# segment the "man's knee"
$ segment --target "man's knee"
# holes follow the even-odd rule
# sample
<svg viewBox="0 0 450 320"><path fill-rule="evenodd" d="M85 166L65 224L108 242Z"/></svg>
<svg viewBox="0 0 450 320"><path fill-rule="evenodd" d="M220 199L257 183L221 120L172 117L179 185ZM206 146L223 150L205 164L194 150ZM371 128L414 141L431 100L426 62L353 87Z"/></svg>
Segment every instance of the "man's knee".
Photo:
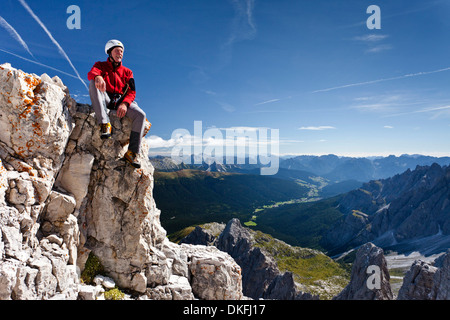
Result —
<svg viewBox="0 0 450 320"><path fill-rule="evenodd" d="M132 102L132 104L130 106L133 111L135 119L144 120L146 119L146 113L140 108L136 102Z"/></svg>
<svg viewBox="0 0 450 320"><path fill-rule="evenodd" d="M90 93L97 89L95 86L95 80L91 80L89 84L89 91Z"/></svg>
<svg viewBox="0 0 450 320"><path fill-rule="evenodd" d="M89 84L89 94L92 102L93 102L92 100L95 100L100 99L101 95L101 92L97 89L95 84L95 80L91 80Z"/></svg>

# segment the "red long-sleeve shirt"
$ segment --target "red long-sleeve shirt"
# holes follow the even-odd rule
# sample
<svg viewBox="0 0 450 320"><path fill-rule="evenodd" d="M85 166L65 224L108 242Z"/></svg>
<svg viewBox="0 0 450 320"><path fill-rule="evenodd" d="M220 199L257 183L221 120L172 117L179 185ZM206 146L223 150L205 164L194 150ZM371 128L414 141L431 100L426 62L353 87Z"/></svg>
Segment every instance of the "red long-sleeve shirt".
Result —
<svg viewBox="0 0 450 320"><path fill-rule="evenodd" d="M133 72L129 69L125 67L120 63L116 68L109 60L102 62L96 62L88 74L88 81L94 80L96 76L101 76L104 80L106 84L106 91L111 95L118 93L119 94L123 94L124 87L128 83L130 87L123 101L123 102L128 104L128 106L133 102L136 96L136 92L135 90Z"/></svg>

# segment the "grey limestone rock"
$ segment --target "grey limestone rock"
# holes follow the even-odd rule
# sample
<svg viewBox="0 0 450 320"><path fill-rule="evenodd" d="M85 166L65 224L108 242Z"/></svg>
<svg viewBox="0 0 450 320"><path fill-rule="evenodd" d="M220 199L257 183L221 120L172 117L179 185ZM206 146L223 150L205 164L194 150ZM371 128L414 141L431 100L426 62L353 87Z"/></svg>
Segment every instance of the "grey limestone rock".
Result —
<svg viewBox="0 0 450 320"><path fill-rule="evenodd" d="M389 281L390 277L385 259L383 250L371 243L367 243L358 249L352 268L350 283L345 287L343 291L334 298L336 300L393 300L393 295Z"/></svg>
<svg viewBox="0 0 450 320"><path fill-rule="evenodd" d="M403 284L399 291L397 300L429 300L432 298L431 293L434 283L433 278L437 270L437 268L425 262L420 260L416 260L412 265L410 269L406 274L403 280Z"/></svg>
<svg viewBox="0 0 450 320"><path fill-rule="evenodd" d="M434 284L433 285L433 289L431 293L432 299L439 300L450 300L450 249L443 255L435 260L435 265L438 269L434 275L433 280Z"/></svg>
<svg viewBox="0 0 450 320"><path fill-rule="evenodd" d="M433 263L428 263L417 259L412 265L410 269L404 277L402 286L399 292L398 300L450 300L450 250L438 257Z"/></svg>

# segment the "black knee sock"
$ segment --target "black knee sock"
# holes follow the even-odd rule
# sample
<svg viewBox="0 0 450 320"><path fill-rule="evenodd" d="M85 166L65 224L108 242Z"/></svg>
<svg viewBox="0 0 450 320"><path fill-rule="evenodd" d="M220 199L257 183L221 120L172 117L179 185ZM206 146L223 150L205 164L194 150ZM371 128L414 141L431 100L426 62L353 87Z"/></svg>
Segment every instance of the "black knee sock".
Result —
<svg viewBox="0 0 450 320"><path fill-rule="evenodd" d="M129 148L128 149L137 154L140 152L141 136L140 132L131 131L130 138Z"/></svg>

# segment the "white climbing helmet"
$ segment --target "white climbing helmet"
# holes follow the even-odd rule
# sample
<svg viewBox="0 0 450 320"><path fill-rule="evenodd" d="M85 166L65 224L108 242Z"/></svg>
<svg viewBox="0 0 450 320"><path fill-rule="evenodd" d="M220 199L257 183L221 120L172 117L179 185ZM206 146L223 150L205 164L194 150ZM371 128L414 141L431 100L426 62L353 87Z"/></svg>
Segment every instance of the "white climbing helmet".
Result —
<svg viewBox="0 0 450 320"><path fill-rule="evenodd" d="M120 47L124 50L125 50L124 45L118 40L110 40L106 43L105 48L105 53L109 55L109 51L115 47Z"/></svg>

